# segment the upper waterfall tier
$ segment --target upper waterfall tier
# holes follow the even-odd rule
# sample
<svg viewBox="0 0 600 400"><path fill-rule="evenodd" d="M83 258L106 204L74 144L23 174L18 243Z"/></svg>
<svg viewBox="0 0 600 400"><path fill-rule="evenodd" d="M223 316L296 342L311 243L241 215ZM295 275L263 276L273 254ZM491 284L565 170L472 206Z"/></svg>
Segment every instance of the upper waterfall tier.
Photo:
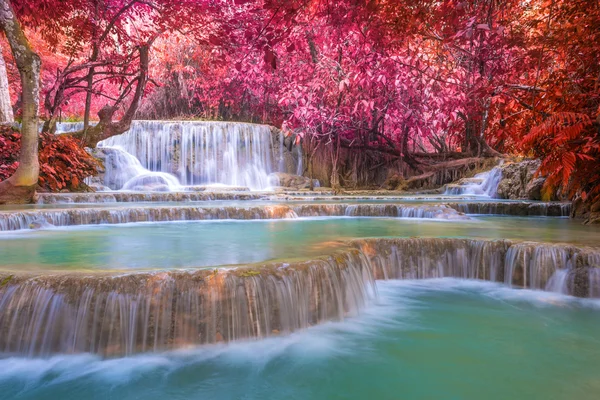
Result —
<svg viewBox="0 0 600 400"><path fill-rule="evenodd" d="M134 121L129 131L121 135L114 136L100 143L98 147L120 147L137 158L143 167L151 171L174 174L182 185L223 184L235 186L245 186L254 189L264 189L268 187L268 175L273 171L274 159L277 153L273 151L270 127L262 125L239 123L205 122Z"/></svg>
<svg viewBox="0 0 600 400"><path fill-rule="evenodd" d="M174 190L173 186L176 181L182 186L203 185L224 185L242 187L247 187L253 190L269 189L269 173L289 171L295 173L298 167L287 165L282 138L274 137L269 126L248 123L189 121L134 121L129 131L100 142L98 146L105 159L104 185L114 190ZM57 126L57 132L67 132L83 128L81 123L62 123Z"/></svg>

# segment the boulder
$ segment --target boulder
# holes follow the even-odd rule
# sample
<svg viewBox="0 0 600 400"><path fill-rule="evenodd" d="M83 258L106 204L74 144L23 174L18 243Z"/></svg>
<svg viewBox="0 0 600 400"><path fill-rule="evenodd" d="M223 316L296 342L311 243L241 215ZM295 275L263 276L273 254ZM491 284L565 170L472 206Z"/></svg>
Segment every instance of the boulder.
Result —
<svg viewBox="0 0 600 400"><path fill-rule="evenodd" d="M589 199L585 201L579 196L573 200L571 212L571 217L574 218L583 219L585 224L600 224L600 199L592 203Z"/></svg>
<svg viewBox="0 0 600 400"><path fill-rule="evenodd" d="M29 224L29 228L34 230L48 228L55 226L51 224L45 219L46 218L41 217L34 220Z"/></svg>
<svg viewBox="0 0 600 400"><path fill-rule="evenodd" d="M383 188L389 190L395 190L402 189L405 181L404 178L401 174L394 173L389 175L383 184Z"/></svg>
<svg viewBox="0 0 600 400"><path fill-rule="evenodd" d="M525 190L525 195L527 199L534 200L542 200L542 189L545 182L545 178L538 177L533 179L527 183Z"/></svg>
<svg viewBox="0 0 600 400"><path fill-rule="evenodd" d="M92 191L97 192L111 191L112 189L97 182L93 182L88 185L88 186Z"/></svg>
<svg viewBox="0 0 600 400"><path fill-rule="evenodd" d="M502 178L498 186L497 192L497 196L502 199L515 199L542 200L542 188L545 181L545 177L536 177L535 175L540 165L540 160L526 160L521 162L507 163L501 166L502 172ZM556 200L555 195L553 198L543 200Z"/></svg>
<svg viewBox="0 0 600 400"><path fill-rule="evenodd" d="M282 172L276 172L269 175L269 182L271 186L277 186L291 189L295 190L306 189L310 188L311 179L306 177ZM313 187L319 187L319 181L314 178L313 183Z"/></svg>

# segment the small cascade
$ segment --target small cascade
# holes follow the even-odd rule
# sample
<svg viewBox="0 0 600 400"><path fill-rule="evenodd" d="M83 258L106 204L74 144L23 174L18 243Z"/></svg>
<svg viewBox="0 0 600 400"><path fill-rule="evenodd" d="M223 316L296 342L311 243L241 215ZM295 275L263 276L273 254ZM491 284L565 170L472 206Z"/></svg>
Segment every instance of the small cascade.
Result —
<svg viewBox="0 0 600 400"><path fill-rule="evenodd" d="M468 217L449 207L424 205L420 206L369 204L352 205L346 204L321 205L317 204L308 204L304 205L277 205L241 207L227 206L222 207L180 206L97 208L81 208L0 212L0 231L8 231L28 229L37 226L42 222L56 226L65 226L151 222L190 221L224 219L248 220L255 219L286 219L302 217L329 217L350 216L416 218L453 220L468 220ZM197 198L197 194L189 197L183 192L181 198ZM114 199L110 194L100 198ZM162 197L148 195L149 199ZM137 195L133 198L138 199Z"/></svg>
<svg viewBox="0 0 600 400"><path fill-rule="evenodd" d="M253 193L223 192L184 191L184 192L118 192L72 193L65 194L45 193L38 193L37 204L67 204L90 203L110 203L157 202L191 202L215 200L257 200L266 199L265 195Z"/></svg>
<svg viewBox="0 0 600 400"><path fill-rule="evenodd" d="M405 205L383 204L305 204L290 207L301 217L334 216L369 217L386 217L409 218L438 219L465 220L471 219L467 216L449 207L442 205Z"/></svg>
<svg viewBox="0 0 600 400"><path fill-rule="evenodd" d="M547 283L560 270L572 270L575 264L576 260L579 256L573 248L559 245L541 245L537 243L523 243L517 246L512 246L507 252L505 260L505 276L504 280L505 284L522 287L530 287L540 289L545 288Z"/></svg>
<svg viewBox="0 0 600 400"><path fill-rule="evenodd" d="M84 126L84 122L60 122L56 123L56 134L75 132L83 130Z"/></svg>
<svg viewBox="0 0 600 400"><path fill-rule="evenodd" d="M446 188L445 194L450 195L474 195L485 196L493 198L497 196L497 189L499 184L502 179L502 169L499 167L495 167L489 171L478 174L473 178L466 178L460 181L460 183L456 185L448 185Z"/></svg>
<svg viewBox="0 0 600 400"><path fill-rule="evenodd" d="M545 289L547 291L564 294L570 294L570 287L572 287L573 283L570 279L573 275L569 273L569 270L561 269L563 270L556 270L547 283ZM591 282L591 276L590 279Z"/></svg>
<svg viewBox="0 0 600 400"><path fill-rule="evenodd" d="M196 185L219 184L246 187L256 190L268 189L268 175L274 171L274 161L280 151L273 149L271 132L269 126L243 123L204 122L134 121L129 131L121 135L115 136L99 143L98 147L120 147L139 160L142 167L150 171L168 173L176 176L180 184L185 186ZM111 175L107 172L107 179L111 179Z"/></svg>
<svg viewBox="0 0 600 400"><path fill-rule="evenodd" d="M38 210L4 213L0 213L0 231L8 231L30 229L39 225L42 221L54 226L67 226L153 222L216 220L234 219L239 220L264 219L278 219L297 218L296 214L289 206L272 206L240 207L195 207L191 206L177 207L142 207L120 208L84 208L49 210Z"/></svg>
<svg viewBox="0 0 600 400"><path fill-rule="evenodd" d="M9 283L0 289L0 348L3 352L28 356L88 352L106 356L125 355L147 351L157 351L201 344L223 342L288 333L326 321L342 319L357 312L374 293L373 280L362 255L357 250L339 254L334 257L290 265L280 264L247 269L141 274L112 277L55 276L44 279L8 279Z"/></svg>
<svg viewBox="0 0 600 400"><path fill-rule="evenodd" d="M495 215L532 216L563 217L569 217L571 209L571 203L553 202L530 202L526 201L510 202L486 202L475 202L449 203L445 204L450 207L466 214Z"/></svg>
<svg viewBox="0 0 600 400"><path fill-rule="evenodd" d="M290 332L330 320L340 320L359 311L375 293L374 279L423 279L447 277L504 282L511 286L553 291L585 297L600 297L600 269L595 267L600 259L600 249L512 241L438 238L407 238L403 239L368 239L351 241L345 249L331 256L291 264L271 263L247 268L143 273L113 276L103 274L28 276L0 275L0 350L7 354L34 355L87 352L108 356L122 355L274 335Z"/></svg>
<svg viewBox="0 0 600 400"><path fill-rule="evenodd" d="M375 239L354 241L355 245L369 258L375 279L421 279L445 277L486 280L503 283L509 286L552 291L584 297L600 297L600 268L593 268L600 264L600 249L554 244L545 244L526 242L514 243L508 240L489 240L426 238L412 238L410 239Z"/></svg>

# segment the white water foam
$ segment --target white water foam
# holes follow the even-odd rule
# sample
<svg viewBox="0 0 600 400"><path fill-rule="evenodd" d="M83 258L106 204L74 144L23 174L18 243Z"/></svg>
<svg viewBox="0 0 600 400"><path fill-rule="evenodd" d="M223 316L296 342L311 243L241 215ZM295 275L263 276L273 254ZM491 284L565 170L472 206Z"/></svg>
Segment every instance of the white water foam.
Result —
<svg viewBox="0 0 600 400"><path fill-rule="evenodd" d="M150 171L174 174L183 186L214 184L223 184L231 186L248 187L254 190L264 190L269 188L268 175L274 171L273 164L272 137L268 126L251 124L211 122L134 121L129 131L124 134L112 137L99 143L99 147L119 146L137 158L142 166Z"/></svg>
<svg viewBox="0 0 600 400"><path fill-rule="evenodd" d="M180 190L182 186L217 185L232 187L246 187L252 190L271 190L269 175L274 172L283 172L285 168L283 144L276 145L269 126L245 123L185 121L133 121L130 130L123 134L115 136L98 143L98 147L107 150L110 161L105 174L105 186L115 190L155 191ZM73 132L83 128L83 123L58 123L56 133ZM300 164L303 157L298 157ZM297 169L303 168L298 164Z"/></svg>
<svg viewBox="0 0 600 400"><path fill-rule="evenodd" d="M479 181L479 182L464 184L457 187L456 186L447 188L445 194L448 195L471 195L484 196L492 198L496 197L498 186L502 178L502 171L500 167L496 167L491 170L475 175L474 179Z"/></svg>

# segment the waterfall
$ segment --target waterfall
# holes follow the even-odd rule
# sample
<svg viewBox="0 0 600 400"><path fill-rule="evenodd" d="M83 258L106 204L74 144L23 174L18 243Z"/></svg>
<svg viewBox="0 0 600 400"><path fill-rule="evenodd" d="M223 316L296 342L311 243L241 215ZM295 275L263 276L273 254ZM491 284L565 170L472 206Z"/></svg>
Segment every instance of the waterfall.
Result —
<svg viewBox="0 0 600 400"><path fill-rule="evenodd" d="M546 216L569 217L571 209L571 203L555 202L520 201L516 202L492 202L488 201L480 202L471 202L453 203L446 203L447 206L457 210L466 214L499 215L530 216Z"/></svg>
<svg viewBox="0 0 600 400"><path fill-rule="evenodd" d="M180 184L186 186L220 184L232 186L247 187L255 190L268 189L268 175L274 171L273 165L279 151L272 148L271 132L269 126L242 123L204 122L134 121L129 131L121 135L114 136L98 144L99 148L110 147L119 147L137 158L143 168L155 172L170 173L177 177ZM112 179L107 170L107 180Z"/></svg>
<svg viewBox="0 0 600 400"><path fill-rule="evenodd" d="M247 193L233 192L205 192L194 190L189 191L169 192L106 192L84 193L63 193L59 194L51 193L38 193L37 204L66 204L89 203L114 203L121 202L125 203L144 202L191 202L215 200L257 200L266 199L264 194L245 192Z"/></svg>
<svg viewBox="0 0 600 400"><path fill-rule="evenodd" d="M62 226L130 223L143 222L194 221L203 220L228 219L244 220L259 219L286 219L302 217L325 217L348 216L415 218L452 220L468 220L469 217L459 213L453 209L443 206L372 205L368 204L353 205L345 204L321 205L315 203L305 205L277 205L240 207L230 206L217 207L195 206L144 206L109 208L82 208L18 211L7 213L0 213L0 231L8 231L28 229L47 225ZM197 198L197 196L187 197L183 194L177 198ZM158 197L153 196L149 199Z"/></svg>
<svg viewBox="0 0 600 400"><path fill-rule="evenodd" d="M0 290L0 351L32 356L56 353L90 352L105 355L124 355L146 351L156 351L193 345L260 337L292 332L327 320L340 320L357 312L374 292L373 281L362 255L356 250L332 257L293 265L278 264L258 269L160 273L98 278L76 276L50 278L44 281L27 281L8 285Z"/></svg>
<svg viewBox="0 0 600 400"><path fill-rule="evenodd" d="M458 185L453 185L446 188L445 194L458 195L480 195L494 198L497 194L497 189L502 177L502 170L500 167L496 167L488 171L478 174L474 178L468 179L464 179L463 182Z"/></svg>
<svg viewBox="0 0 600 400"><path fill-rule="evenodd" d="M180 184L176 177L168 173L160 172L153 172L143 167L138 159L119 146L107 146L102 148L105 156L104 167L105 165L104 184L114 190L130 190L173 191L179 188Z"/></svg>
<svg viewBox="0 0 600 400"><path fill-rule="evenodd" d="M104 274L27 276L0 275L0 352L33 356L57 353L89 352L104 355L122 355L249 338L257 338L295 331L324 321L339 320L357 313L375 294L374 279L423 279L447 277L505 282L511 286L554 291L585 297L598 297L600 293L600 269L594 267L600 259L600 249L512 241L438 238L407 238L403 239L367 239L348 242L344 249L332 255L313 260L290 263L275 262L249 267L204 270L108 275Z"/></svg>
<svg viewBox="0 0 600 400"><path fill-rule="evenodd" d="M547 291L559 293L564 294L569 294L569 287L573 283L569 282L570 275L568 270L557 270L551 277L546 285L545 290ZM590 276L590 281L592 279Z"/></svg>
<svg viewBox="0 0 600 400"><path fill-rule="evenodd" d="M56 123L56 134L75 132L78 131L83 130L84 126L84 122L60 122Z"/></svg>
<svg viewBox="0 0 600 400"><path fill-rule="evenodd" d="M286 151L282 133L278 143L273 139L270 126L246 123L225 122L177 121L133 121L130 130L123 134L111 137L99 143L97 148L114 153L121 151L137 160L137 165L123 154L110 160L115 167L105 172L105 185L115 190L161 191L178 189L182 186L226 185L236 187L245 187L255 190L265 190L270 188L268 177L272 172L289 172L294 173L301 169L302 155L296 153L297 165L290 166L285 163ZM83 129L83 123L57 123L57 133L72 132ZM130 179L140 177L125 187L124 175ZM292 151L301 153L300 147L294 147ZM138 175L131 175L136 169L140 171ZM123 168L130 172L124 174Z"/></svg>

